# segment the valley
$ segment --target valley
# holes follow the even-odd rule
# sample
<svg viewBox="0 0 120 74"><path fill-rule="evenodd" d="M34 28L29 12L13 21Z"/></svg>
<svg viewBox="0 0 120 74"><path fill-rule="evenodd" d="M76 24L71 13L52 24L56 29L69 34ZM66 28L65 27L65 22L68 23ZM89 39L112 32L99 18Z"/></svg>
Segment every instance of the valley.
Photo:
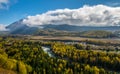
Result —
<svg viewBox="0 0 120 74"><path fill-rule="evenodd" d="M9 70L17 74L17 73L24 74L30 74L49 73L56 74L67 73L71 74L78 73L85 73L83 74L90 73L95 74L100 73L104 74L119 73L119 64L120 57L119 53L120 51L119 46L119 42L117 39L118 43L112 39L107 41L107 39L102 39L88 38L70 37L59 37L55 38L53 37L52 36L53 40L49 37L34 36L7 36L0 38L0 67L4 69L5 69L5 71ZM118 47L116 48L109 49L112 47ZM105 46L104 49L100 49L104 46ZM47 38L48 39L43 39L43 38ZM65 38L65 40L61 39L64 38ZM1 71L0 71L1 74L3 72ZM105 40L105 44L104 42ZM112 59L112 63L111 61Z"/></svg>
<svg viewBox="0 0 120 74"><path fill-rule="evenodd" d="M0 0L0 74L120 74L120 0Z"/></svg>
<svg viewBox="0 0 120 74"><path fill-rule="evenodd" d="M72 35L77 33L68 34L68 32L58 31L56 32L58 33L52 34L57 31L56 30L48 33L44 32L47 35L42 35L36 34L32 35L12 34L3 35L3 33L0 37L0 73L20 74L119 74L120 72L120 68L119 70L120 64L120 38L118 37L95 37L88 37L94 35L92 30L92 34L90 34L86 36L80 36L74 35ZM40 34L44 34L42 33L40 32ZM98 34L99 35L102 33ZM107 34L102 34L105 35Z"/></svg>

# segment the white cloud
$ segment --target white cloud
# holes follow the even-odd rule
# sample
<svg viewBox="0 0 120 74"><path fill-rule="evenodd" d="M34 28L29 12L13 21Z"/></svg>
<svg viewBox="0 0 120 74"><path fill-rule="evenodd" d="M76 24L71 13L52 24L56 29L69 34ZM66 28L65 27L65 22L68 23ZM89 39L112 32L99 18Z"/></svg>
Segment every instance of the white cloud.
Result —
<svg viewBox="0 0 120 74"><path fill-rule="evenodd" d="M2 24L0 24L0 31L7 31L6 26Z"/></svg>
<svg viewBox="0 0 120 74"><path fill-rule="evenodd" d="M25 20L24 18L23 23L28 25L30 26L43 25L52 24L57 25L66 24L70 25L85 26L116 26L114 25L118 26L119 25L120 27L120 7L111 7L103 5L89 6L86 5L81 8L77 9L58 9L53 11L49 11L45 13L36 15L37 16L28 16Z"/></svg>
<svg viewBox="0 0 120 74"><path fill-rule="evenodd" d="M0 0L0 9L8 8L9 0Z"/></svg>

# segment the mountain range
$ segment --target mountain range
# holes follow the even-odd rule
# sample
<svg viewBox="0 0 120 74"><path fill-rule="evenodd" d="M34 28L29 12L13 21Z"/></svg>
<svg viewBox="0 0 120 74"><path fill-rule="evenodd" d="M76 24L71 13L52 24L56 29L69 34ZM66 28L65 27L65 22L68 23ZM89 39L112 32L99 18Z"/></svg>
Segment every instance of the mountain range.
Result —
<svg viewBox="0 0 120 74"><path fill-rule="evenodd" d="M100 27L96 26L77 26L64 24L60 25L51 25L53 24L42 25L38 26L40 25L36 26L30 26L26 24L23 24L22 22L23 20L22 19L20 20L15 22L11 24L6 27L9 31L10 34L32 34L38 31L39 30L43 30L52 29L57 30L68 31L72 31L79 32L84 31L97 30L110 31L114 32L112 31L119 31L120 30L120 26L98 26Z"/></svg>

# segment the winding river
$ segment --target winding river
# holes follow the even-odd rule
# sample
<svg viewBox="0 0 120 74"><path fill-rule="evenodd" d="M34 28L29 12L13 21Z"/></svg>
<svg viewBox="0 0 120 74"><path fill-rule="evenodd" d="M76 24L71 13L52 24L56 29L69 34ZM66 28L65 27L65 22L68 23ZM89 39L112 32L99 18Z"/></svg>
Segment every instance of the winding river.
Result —
<svg viewBox="0 0 120 74"><path fill-rule="evenodd" d="M53 52L51 51L50 47L46 46L42 46L43 51L49 55L51 57L55 57Z"/></svg>
<svg viewBox="0 0 120 74"><path fill-rule="evenodd" d="M48 46L42 46L43 51L49 55L50 57L54 57L55 59L55 56L53 52L52 52L50 47ZM97 52L101 52L112 53L120 54L120 51L116 52L117 51L108 51L110 52L99 50L93 50Z"/></svg>

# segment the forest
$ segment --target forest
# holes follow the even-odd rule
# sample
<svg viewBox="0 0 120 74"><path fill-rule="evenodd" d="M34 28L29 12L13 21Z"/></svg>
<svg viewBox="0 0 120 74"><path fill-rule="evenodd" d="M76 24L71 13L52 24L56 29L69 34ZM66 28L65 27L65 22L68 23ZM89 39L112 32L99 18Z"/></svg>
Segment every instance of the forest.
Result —
<svg viewBox="0 0 120 74"><path fill-rule="evenodd" d="M65 44L64 42L54 41L41 41L37 40L37 41L26 39L19 37L18 38L12 37L0 37L0 73L2 73L6 72L10 74L115 74L119 73L120 69L120 54L110 52L106 52L100 51L101 52L95 51L94 50L94 49L89 46L84 47L84 46L78 43L79 44ZM51 51L55 56L56 57L51 57L46 53L43 51L42 46L49 46Z"/></svg>

